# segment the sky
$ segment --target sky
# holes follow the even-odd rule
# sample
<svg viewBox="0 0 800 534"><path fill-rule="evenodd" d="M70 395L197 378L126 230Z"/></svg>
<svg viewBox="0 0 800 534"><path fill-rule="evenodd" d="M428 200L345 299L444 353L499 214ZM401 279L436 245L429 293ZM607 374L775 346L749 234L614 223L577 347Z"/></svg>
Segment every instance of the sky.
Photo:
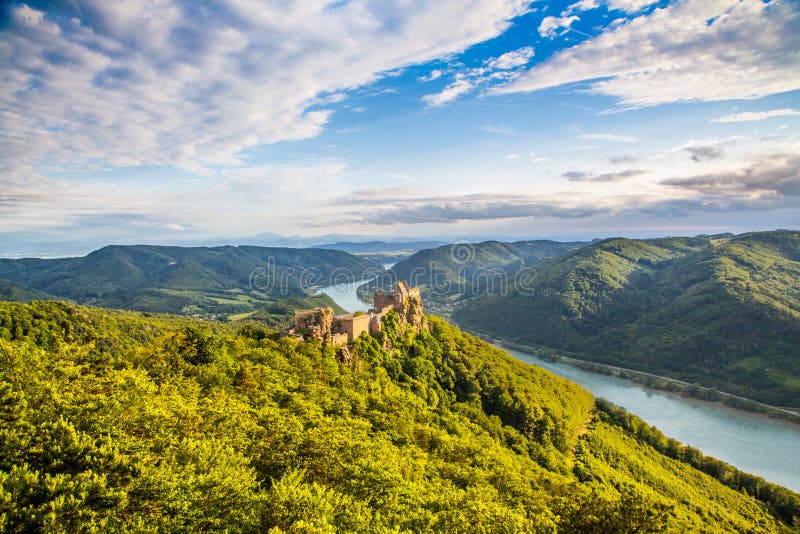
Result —
<svg viewBox="0 0 800 534"><path fill-rule="evenodd" d="M64 0L2 3L0 18L0 254L46 253L59 243L78 243L89 248L111 243L178 243L262 234L477 239L484 237L577 239L623 235L637 237L800 228L800 6L796 0L576 0L564 1L476 0L346 0L326 1Z"/></svg>

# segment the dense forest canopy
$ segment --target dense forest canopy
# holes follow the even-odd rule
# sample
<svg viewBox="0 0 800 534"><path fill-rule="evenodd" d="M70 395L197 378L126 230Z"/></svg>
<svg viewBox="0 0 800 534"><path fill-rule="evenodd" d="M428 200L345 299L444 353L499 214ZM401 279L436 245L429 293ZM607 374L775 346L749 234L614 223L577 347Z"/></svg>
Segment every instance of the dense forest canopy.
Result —
<svg viewBox="0 0 800 534"><path fill-rule="evenodd" d="M245 246L201 247L178 247L133 245L104 247L83 257L51 259L0 259L0 296L3 300L28 301L35 299L59 298L96 306L189 315L207 318L224 319L258 311L264 307L286 299L302 299L311 295L309 288L334 282L359 279L366 274L380 272L380 267L368 260L337 250ZM300 307L313 306L314 302L305 302Z"/></svg>
<svg viewBox="0 0 800 534"><path fill-rule="evenodd" d="M800 408L800 231L773 231L732 236L638 240L617 238L595 243L537 265L537 276L528 290L484 295L461 302L452 315L465 328L525 344L552 349L588 360L656 373L708 386L778 406Z"/></svg>
<svg viewBox="0 0 800 534"><path fill-rule="evenodd" d="M487 241L479 243L454 243L420 251L392 266L389 270L360 288L361 295L366 298L376 289L392 289L397 280L407 280L414 286L420 287L423 298L430 305L442 304L492 291L498 291L513 281L513 274L522 268L536 265L545 259L559 256L588 244L581 242L564 243L546 240L532 240L513 242Z"/></svg>
<svg viewBox="0 0 800 534"><path fill-rule="evenodd" d="M349 364L341 362L334 347L279 336L260 325L202 322L182 317L111 311L54 302L0 305L0 525L3 531L127 531L358 532L415 531L480 532L789 532L800 516L798 495L709 459L666 438L636 418L596 400L584 389L516 359L431 316L420 331L401 326L396 315L387 315L380 335L356 339Z"/></svg>

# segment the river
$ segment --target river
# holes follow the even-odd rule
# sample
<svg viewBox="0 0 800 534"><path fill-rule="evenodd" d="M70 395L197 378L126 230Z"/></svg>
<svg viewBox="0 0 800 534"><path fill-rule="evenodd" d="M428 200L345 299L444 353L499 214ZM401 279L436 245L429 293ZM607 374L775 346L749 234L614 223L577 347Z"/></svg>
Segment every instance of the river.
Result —
<svg viewBox="0 0 800 534"><path fill-rule="evenodd" d="M727 407L719 403L706 402L656 390L616 377L585 371L564 363L553 363L519 351L505 349L512 355L524 362L535 365L583 386L597 397L602 397L640 417L667 435L747 472L761 476L767 480L800 492L800 426L787 422ZM330 286L319 290L335 300L341 307L350 312L366 310L371 306L357 298L356 289L366 281L357 281Z"/></svg>
<svg viewBox="0 0 800 534"><path fill-rule="evenodd" d="M341 307L348 312L365 311L371 308L371 303L363 302L357 295L357 288L367 282L367 280L342 283L322 288L318 290L318 294L323 293L329 296Z"/></svg>

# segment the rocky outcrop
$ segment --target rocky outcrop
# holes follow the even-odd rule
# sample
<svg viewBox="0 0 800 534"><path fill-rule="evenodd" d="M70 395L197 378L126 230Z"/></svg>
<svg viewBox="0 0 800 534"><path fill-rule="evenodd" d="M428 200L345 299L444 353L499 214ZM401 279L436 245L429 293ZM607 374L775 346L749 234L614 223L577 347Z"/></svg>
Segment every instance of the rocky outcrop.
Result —
<svg viewBox="0 0 800 534"><path fill-rule="evenodd" d="M423 306L419 288L408 286L407 282L399 281L395 290L386 293L379 291L373 295L373 308L366 313L359 312L334 316L332 309L328 307L309 310L299 310L295 312L295 324L284 333L288 335L293 335L307 339L316 339L336 345L342 346L363 334L375 334L380 331L382 317L394 310L399 316L401 324L420 329L423 323Z"/></svg>
<svg viewBox="0 0 800 534"><path fill-rule="evenodd" d="M333 309L329 307L323 307L310 310L299 310L295 312L295 325L289 329L288 333L302 336L307 339L314 338L321 340L321 341L330 340L332 322L333 324L334 313Z"/></svg>

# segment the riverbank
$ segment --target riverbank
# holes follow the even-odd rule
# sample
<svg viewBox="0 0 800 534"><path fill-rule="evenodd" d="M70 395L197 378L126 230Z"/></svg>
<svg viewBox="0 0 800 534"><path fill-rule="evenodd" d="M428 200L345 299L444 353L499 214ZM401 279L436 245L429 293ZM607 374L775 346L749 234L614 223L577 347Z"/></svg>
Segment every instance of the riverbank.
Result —
<svg viewBox="0 0 800 534"><path fill-rule="evenodd" d="M709 402L678 393L659 390L609 373L595 372L578 367L578 362L550 361L531 354L544 356L543 351L534 347L522 347L519 352L506 344L505 349L520 360L545 369L585 388L600 398L604 398L646 421L668 436L748 473L752 473L800 493L800 457L794 453L800 440L800 426L788 420L771 417L764 414L726 406L719 402ZM362 281L323 288L343 307L360 305L352 299ZM425 304L426 312L436 315L447 315L446 310ZM487 335L482 335L491 341L498 342Z"/></svg>
<svg viewBox="0 0 800 534"><path fill-rule="evenodd" d="M800 412L789 408L768 405L758 401L697 384L647 372L584 360L560 354L551 349L521 344L505 339L498 339L490 335L459 326L459 328L501 347L527 353L547 361L565 363L586 371L622 378L652 389L678 394L687 397L712 402L717 402L732 408L765 415L800 425Z"/></svg>

